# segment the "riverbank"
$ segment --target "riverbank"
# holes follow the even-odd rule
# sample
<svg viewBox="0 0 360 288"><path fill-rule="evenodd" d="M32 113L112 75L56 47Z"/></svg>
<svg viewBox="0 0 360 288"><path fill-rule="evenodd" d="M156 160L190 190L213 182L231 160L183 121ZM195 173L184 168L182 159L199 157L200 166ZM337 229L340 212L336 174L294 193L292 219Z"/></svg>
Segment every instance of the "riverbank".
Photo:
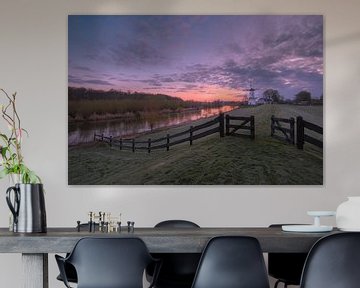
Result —
<svg viewBox="0 0 360 288"><path fill-rule="evenodd" d="M79 147L70 147L68 155L69 159L69 185L141 185L146 184L179 185L207 185L211 184L232 185L321 185L323 181L323 156L322 151L309 145L303 150L298 150L295 146L286 144L269 137L270 131L270 118L273 113L278 117L295 117L300 114L307 120L318 124L322 124L322 107L282 105L264 105L261 106L235 110L230 113L231 115L244 116L254 115L256 120L256 140L252 140L230 136L221 138L217 134L195 141L191 147L186 143L171 147L171 151L156 151L149 153L138 151L134 153L130 151L120 151L103 144L92 144ZM168 129L165 133L175 133L188 129L187 124L179 127ZM152 138L164 136L164 130L151 134ZM205 120L198 120L199 124Z"/></svg>
<svg viewBox="0 0 360 288"><path fill-rule="evenodd" d="M165 109L158 111L138 111L134 112L114 113L105 113L99 114L95 112L85 117L82 115L78 115L76 114L73 118L70 114L68 117L68 123L81 122L106 121L119 119L129 121L136 121L140 119L150 119L157 120L168 117L168 115L183 113L191 113L202 109L198 107L196 108L187 108L175 110Z"/></svg>
<svg viewBox="0 0 360 288"><path fill-rule="evenodd" d="M154 114L149 114L145 117L133 118L127 118L108 120L91 121L69 122L68 127L68 142L69 146L72 146L88 142L92 142L95 134L102 134L116 138L125 138L142 137L149 134L167 130L176 127L186 125L193 123L197 120L208 119L218 115L222 112L228 112L238 108L236 107L227 105L215 108L191 109L186 109L182 112L176 113L174 112L161 115Z"/></svg>

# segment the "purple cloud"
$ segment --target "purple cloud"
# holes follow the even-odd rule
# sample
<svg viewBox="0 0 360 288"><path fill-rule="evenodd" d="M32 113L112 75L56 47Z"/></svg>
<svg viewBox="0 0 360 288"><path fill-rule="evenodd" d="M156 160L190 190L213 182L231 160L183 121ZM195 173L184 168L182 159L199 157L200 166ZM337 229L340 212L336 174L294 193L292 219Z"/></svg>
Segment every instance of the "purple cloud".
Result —
<svg viewBox="0 0 360 288"><path fill-rule="evenodd" d="M90 16L74 16L74 21L69 17L69 83L91 87L100 86L122 90L141 91L141 90L176 91L184 93L195 89L204 91L204 87L214 87L241 91L249 85L249 78L253 81L255 86L261 89L273 88L278 90L285 98L291 98L304 87L308 87L315 97L323 94L323 16L314 16Z"/></svg>

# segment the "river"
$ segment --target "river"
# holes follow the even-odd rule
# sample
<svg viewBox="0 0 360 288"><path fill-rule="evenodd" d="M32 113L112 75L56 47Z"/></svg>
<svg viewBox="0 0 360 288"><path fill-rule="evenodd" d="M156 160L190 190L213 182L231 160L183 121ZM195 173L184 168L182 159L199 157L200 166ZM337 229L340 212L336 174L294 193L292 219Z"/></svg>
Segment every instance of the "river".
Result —
<svg viewBox="0 0 360 288"><path fill-rule="evenodd" d="M68 129L68 145L76 145L82 143L92 142L94 138L94 133L99 134L103 134L107 136L120 137L126 138L127 137L133 137L143 133L147 133L152 131L158 129L174 126L204 118L212 117L221 113L228 112L238 107L232 106L221 106L223 107L211 108L205 108L194 110L183 111L178 113L169 113L161 117L157 120L150 120L145 118L139 119L118 119L95 121L73 122L69 122Z"/></svg>

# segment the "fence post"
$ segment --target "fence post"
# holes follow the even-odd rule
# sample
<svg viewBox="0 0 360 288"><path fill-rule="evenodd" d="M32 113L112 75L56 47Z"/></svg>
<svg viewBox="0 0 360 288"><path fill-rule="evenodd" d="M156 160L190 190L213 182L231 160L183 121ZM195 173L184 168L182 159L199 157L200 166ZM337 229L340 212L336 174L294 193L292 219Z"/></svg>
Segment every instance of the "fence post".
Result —
<svg viewBox="0 0 360 288"><path fill-rule="evenodd" d="M290 136L291 144L293 144L294 146L295 142L295 130L294 123L295 125L295 120L292 116L290 119Z"/></svg>
<svg viewBox="0 0 360 288"><path fill-rule="evenodd" d="M220 113L219 118L219 127L220 137L224 137L224 113Z"/></svg>
<svg viewBox="0 0 360 288"><path fill-rule="evenodd" d="M300 116L298 116L296 120L297 130L297 148L302 150L304 145L304 131L303 118Z"/></svg>
<svg viewBox="0 0 360 288"><path fill-rule="evenodd" d="M169 146L170 142L170 136L171 135L167 134L167 141L166 148L168 152L169 150L170 144Z"/></svg>
<svg viewBox="0 0 360 288"><path fill-rule="evenodd" d="M102 143L104 140L104 134L102 132L101 139Z"/></svg>
<svg viewBox="0 0 360 288"><path fill-rule="evenodd" d="M119 143L120 150L122 150L122 145L123 141L121 137Z"/></svg>
<svg viewBox="0 0 360 288"><path fill-rule="evenodd" d="M275 117L273 114L271 117L271 138L273 136L275 131L273 130L275 130L274 127L274 121L275 123L274 119Z"/></svg>
<svg viewBox="0 0 360 288"><path fill-rule="evenodd" d="M226 134L228 137L230 133L229 130L230 120L230 116L228 115L226 115Z"/></svg>
<svg viewBox="0 0 360 288"><path fill-rule="evenodd" d="M112 136L110 136L109 139L109 146L112 147Z"/></svg>
<svg viewBox="0 0 360 288"><path fill-rule="evenodd" d="M149 138L148 141L148 153L152 152L151 151L151 138Z"/></svg>
<svg viewBox="0 0 360 288"><path fill-rule="evenodd" d="M133 138L132 141L132 152L135 152L135 138Z"/></svg>
<svg viewBox="0 0 360 288"><path fill-rule="evenodd" d="M251 139L255 139L255 118L254 116L250 116L250 121L251 131L250 129L251 133Z"/></svg>
<svg viewBox="0 0 360 288"><path fill-rule="evenodd" d="M190 126L190 145L192 145L192 144L193 138L192 140L193 136L193 126Z"/></svg>

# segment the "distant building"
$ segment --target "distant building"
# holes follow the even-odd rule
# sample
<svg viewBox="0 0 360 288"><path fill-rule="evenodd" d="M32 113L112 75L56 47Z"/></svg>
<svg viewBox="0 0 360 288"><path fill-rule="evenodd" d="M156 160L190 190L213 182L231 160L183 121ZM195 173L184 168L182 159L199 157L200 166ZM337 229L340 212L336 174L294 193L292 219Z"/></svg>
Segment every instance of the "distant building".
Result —
<svg viewBox="0 0 360 288"><path fill-rule="evenodd" d="M257 99L253 94L251 98L250 96L248 99L248 105L255 106L253 105L257 105Z"/></svg>

